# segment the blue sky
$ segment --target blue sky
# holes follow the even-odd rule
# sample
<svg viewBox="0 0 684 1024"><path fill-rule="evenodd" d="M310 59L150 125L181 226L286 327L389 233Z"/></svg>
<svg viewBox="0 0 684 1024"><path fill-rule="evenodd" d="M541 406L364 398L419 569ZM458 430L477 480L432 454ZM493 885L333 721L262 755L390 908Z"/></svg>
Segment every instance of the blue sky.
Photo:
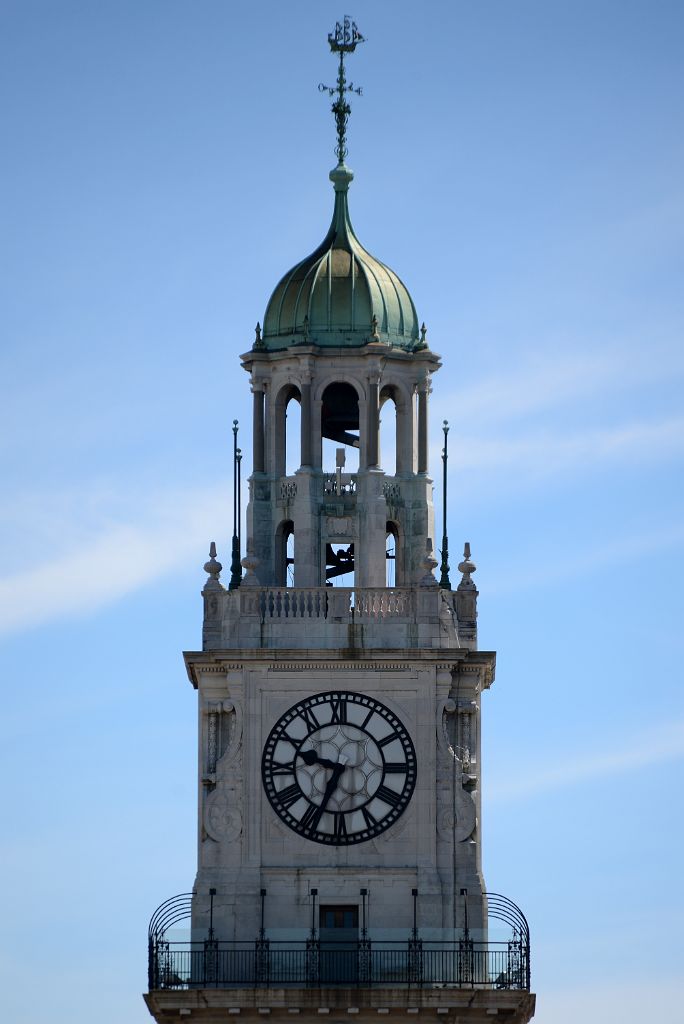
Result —
<svg viewBox="0 0 684 1024"><path fill-rule="evenodd" d="M484 859L488 886L519 901L530 920L540 1023L656 1020L679 1004L684 700L681 683L684 409L684 259L683 7L667 0L497 0L409 3L376 0L351 11L368 41L354 56L350 76L364 87L350 124L351 214L360 240L404 279L444 366L433 382L432 467L437 475L443 416L450 418L450 547L469 539L478 568L481 647L498 651L497 681L484 699ZM325 35L344 11L329 1L245 4L216 0L5 0L0 13L0 112L4 152L0 174L0 454L4 496L0 509L0 636L4 686L2 859L5 885L2 1020L30 1024L49 1016L53 1024L143 1022L147 920L158 902L192 886L195 863L195 702L179 652L200 646L202 567L211 538L229 561L231 420L250 424L249 390L238 363L278 277L323 238L332 208L333 124L318 82L335 80Z"/></svg>

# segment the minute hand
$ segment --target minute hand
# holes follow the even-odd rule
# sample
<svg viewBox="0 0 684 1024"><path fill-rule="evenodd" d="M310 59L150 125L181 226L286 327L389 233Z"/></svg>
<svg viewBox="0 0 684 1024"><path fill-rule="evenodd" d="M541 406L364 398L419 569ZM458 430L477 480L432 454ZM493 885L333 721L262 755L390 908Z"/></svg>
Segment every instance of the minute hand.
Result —
<svg viewBox="0 0 684 1024"><path fill-rule="evenodd" d="M321 808L324 809L328 801L337 787L338 782L346 767L345 763L339 762L333 767L331 776L323 795L323 799L321 804Z"/></svg>
<svg viewBox="0 0 684 1024"><path fill-rule="evenodd" d="M329 800L336 789L340 777L343 773L346 767L347 758L343 757L333 766L331 777L325 789L321 803L319 806L315 821L316 828Z"/></svg>

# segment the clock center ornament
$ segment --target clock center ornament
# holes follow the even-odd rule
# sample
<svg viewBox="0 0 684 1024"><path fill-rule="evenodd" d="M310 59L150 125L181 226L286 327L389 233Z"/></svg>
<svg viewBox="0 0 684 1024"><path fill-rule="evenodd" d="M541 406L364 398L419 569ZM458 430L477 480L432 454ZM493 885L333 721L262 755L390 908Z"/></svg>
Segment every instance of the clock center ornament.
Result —
<svg viewBox="0 0 684 1024"><path fill-rule="evenodd" d="M275 812L286 825L301 836L318 843L339 846L366 842L389 828L407 808L416 784L416 754L410 735L401 721L388 707L372 697L356 692L330 691L312 696L295 704L279 718L266 740L262 758L262 778L267 797Z"/></svg>

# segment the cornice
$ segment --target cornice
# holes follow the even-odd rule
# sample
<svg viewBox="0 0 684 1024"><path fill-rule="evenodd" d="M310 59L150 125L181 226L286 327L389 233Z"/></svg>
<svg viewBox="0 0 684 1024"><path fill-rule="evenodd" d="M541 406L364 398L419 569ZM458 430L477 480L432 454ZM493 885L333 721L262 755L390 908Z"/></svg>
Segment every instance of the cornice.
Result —
<svg viewBox="0 0 684 1024"><path fill-rule="evenodd" d="M483 675L483 688L488 688L493 680L496 656L494 652L471 651L466 648L457 648L452 650L423 648L397 651L389 649L365 652L362 658L350 657L349 651L340 649L312 650L262 648L258 649L195 651L183 652L189 680L197 689L199 673L218 674L258 667L269 672L334 671L363 672L404 672L429 667L439 671L457 671Z"/></svg>

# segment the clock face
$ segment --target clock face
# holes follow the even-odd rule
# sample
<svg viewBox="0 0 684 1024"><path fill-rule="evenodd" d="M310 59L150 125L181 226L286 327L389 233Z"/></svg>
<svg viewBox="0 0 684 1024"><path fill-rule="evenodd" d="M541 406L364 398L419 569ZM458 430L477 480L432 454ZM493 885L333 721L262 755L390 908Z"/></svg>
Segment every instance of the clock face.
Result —
<svg viewBox="0 0 684 1024"><path fill-rule="evenodd" d="M297 703L280 718L269 734L262 757L262 778L269 802L280 818L297 833L315 842L337 846L359 843L371 839L392 825L406 809L416 783L416 755L409 734L395 714L378 701L359 693L334 691L315 695Z"/></svg>

